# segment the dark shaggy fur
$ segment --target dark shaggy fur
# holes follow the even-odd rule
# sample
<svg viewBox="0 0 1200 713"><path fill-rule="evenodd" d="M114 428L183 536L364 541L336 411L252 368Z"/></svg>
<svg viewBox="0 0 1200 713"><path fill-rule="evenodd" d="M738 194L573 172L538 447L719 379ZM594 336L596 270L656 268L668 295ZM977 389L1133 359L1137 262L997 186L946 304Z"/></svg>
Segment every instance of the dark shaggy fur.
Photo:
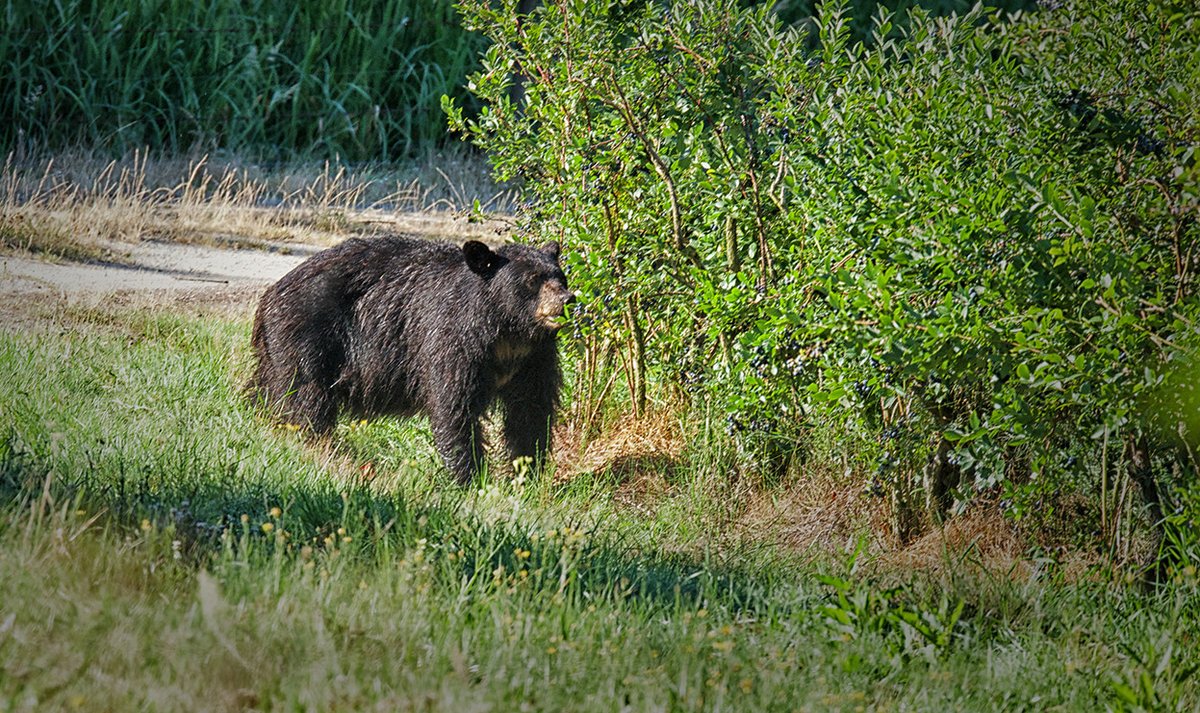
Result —
<svg viewBox="0 0 1200 713"><path fill-rule="evenodd" d="M258 364L249 387L282 418L319 434L331 431L340 410L358 417L428 414L436 445L448 469L461 483L471 480L481 464L483 440L479 420L494 401L502 403L508 456L541 458L547 447L561 379L555 337L565 305L571 300L556 243L540 248L511 244L493 250L474 240L461 246L396 236L372 239L353 239L313 256L271 286L260 299L251 340Z"/></svg>

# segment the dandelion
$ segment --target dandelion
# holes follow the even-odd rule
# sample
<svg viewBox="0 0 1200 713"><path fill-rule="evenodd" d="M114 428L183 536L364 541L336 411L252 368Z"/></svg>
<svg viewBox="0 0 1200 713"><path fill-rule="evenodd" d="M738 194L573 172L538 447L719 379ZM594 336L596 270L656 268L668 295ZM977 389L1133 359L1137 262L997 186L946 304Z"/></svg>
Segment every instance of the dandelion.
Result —
<svg viewBox="0 0 1200 713"><path fill-rule="evenodd" d="M278 507L272 507L269 512L270 517L277 519L282 515L282 510Z"/></svg>
<svg viewBox="0 0 1200 713"><path fill-rule="evenodd" d="M274 529L274 524L270 522L262 522L261 527L262 531L267 534L271 533Z"/></svg>
<svg viewBox="0 0 1200 713"><path fill-rule="evenodd" d="M145 532L148 532L152 529L152 525L149 519L142 519L140 525L140 529Z"/></svg>
<svg viewBox="0 0 1200 713"><path fill-rule="evenodd" d="M750 678L742 678L739 683L739 687L741 691L745 694L749 694L752 689L752 682Z"/></svg>
<svg viewBox="0 0 1200 713"><path fill-rule="evenodd" d="M557 647L553 646L549 646L546 650L546 654L552 655L556 654L558 650Z"/></svg>
<svg viewBox="0 0 1200 713"><path fill-rule="evenodd" d="M342 538L342 542L345 543L349 543L352 541L352 537L348 536L346 536Z"/></svg>
<svg viewBox="0 0 1200 713"><path fill-rule="evenodd" d="M240 521L244 524L248 523L249 521L249 515L244 513L240 515Z"/></svg>

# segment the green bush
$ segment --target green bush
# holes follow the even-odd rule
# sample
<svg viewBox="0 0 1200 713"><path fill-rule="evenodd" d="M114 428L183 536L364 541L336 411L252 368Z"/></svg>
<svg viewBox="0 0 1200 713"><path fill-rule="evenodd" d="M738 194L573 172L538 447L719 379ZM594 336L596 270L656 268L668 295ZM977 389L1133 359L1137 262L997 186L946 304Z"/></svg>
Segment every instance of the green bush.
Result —
<svg viewBox="0 0 1200 713"><path fill-rule="evenodd" d="M224 149L272 158L308 155L355 160L400 158L443 142L446 122L436 103L443 94L463 95L463 77L476 66L482 39L463 32L451 5L437 0L390 0L368 3L350 0L282 2L277 0L182 2L175 0L124 0L98 3L71 0L49 3L11 0L3 5L5 26L0 45L0 151L29 146L70 147L77 143L122 153L146 147L167 152Z"/></svg>
<svg viewBox="0 0 1200 713"><path fill-rule="evenodd" d="M1114 541L1131 510L1131 481L1157 507L1156 475L1190 472L1192 461L1149 426L1145 413L1197 323L1194 272L1197 237L1200 58L1194 38L1200 18L1187 3L1089 3L1016 14L875 14L868 42L855 38L845 5L828 7L812 23L784 27L769 10L718 0L697 3L555 4L518 19L513 8L468 0L461 5L467 23L493 40L471 90L485 105L474 120L446 101L452 124L489 153L500 177L525 179L528 231L571 245L570 269L585 298L576 323L585 338L585 361L618 354L636 411L650 395L682 394L728 417L728 430L760 466L780 471L814 431L831 429L893 502L897 535L912 535L924 519L985 494L1002 497L1014 513L1050 517L1063 491L1093 494L1106 537ZM513 102L512 83L523 76L525 103Z"/></svg>

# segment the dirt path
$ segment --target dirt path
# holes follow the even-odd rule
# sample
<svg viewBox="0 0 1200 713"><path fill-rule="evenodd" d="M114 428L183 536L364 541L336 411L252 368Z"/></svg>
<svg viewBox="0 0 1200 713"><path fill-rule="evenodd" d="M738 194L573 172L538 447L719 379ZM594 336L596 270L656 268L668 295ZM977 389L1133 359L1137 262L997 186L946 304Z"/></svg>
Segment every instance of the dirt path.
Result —
<svg viewBox="0 0 1200 713"><path fill-rule="evenodd" d="M272 283L319 248L304 246L287 246L287 252L251 249L226 249L218 247L151 242L120 247L128 255L119 263L88 263L52 262L21 256L0 256L0 300L7 302L32 294L67 296L78 294L100 294L133 291L192 291L222 288L251 288Z"/></svg>

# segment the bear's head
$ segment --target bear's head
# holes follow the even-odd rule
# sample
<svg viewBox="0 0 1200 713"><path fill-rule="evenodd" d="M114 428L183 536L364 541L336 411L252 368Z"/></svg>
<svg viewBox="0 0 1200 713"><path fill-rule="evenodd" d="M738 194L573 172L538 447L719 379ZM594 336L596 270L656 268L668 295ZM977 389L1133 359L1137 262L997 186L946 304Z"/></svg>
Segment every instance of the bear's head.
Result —
<svg viewBox="0 0 1200 713"><path fill-rule="evenodd" d="M513 326L554 333L563 325L566 305L574 301L574 295L568 288L566 277L560 265L560 248L557 242L550 242L539 248L515 244L506 244L494 250L480 241L468 241L462 246L468 269L487 280L498 307Z"/></svg>

